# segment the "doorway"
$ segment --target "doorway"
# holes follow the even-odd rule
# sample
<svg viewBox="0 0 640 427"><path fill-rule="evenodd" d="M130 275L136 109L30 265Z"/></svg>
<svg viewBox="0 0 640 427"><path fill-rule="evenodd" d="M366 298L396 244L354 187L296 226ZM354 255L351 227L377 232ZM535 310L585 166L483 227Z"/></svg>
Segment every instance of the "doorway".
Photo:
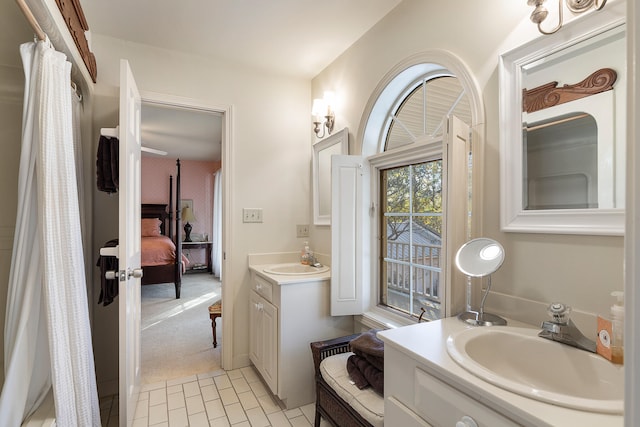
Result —
<svg viewBox="0 0 640 427"><path fill-rule="evenodd" d="M209 303L221 300L225 283L208 272L211 266L208 256L207 243L212 241L213 189L213 169L225 169L220 177L221 185L222 214L221 253L225 254L228 195L226 179L230 162L230 139L231 107L205 104L195 100L159 94L142 94L142 112L141 129L143 145L152 149L150 153L143 151L143 175L146 162L152 165L156 162L174 163L178 157L181 162L181 201L190 203L195 213L196 222L193 226L192 240L199 243L182 247L190 263L189 271L183 276L181 300L175 300L175 296L163 299L164 308L154 307L153 293L156 297L164 292L161 285L142 287L143 304L142 337L144 346L145 327L162 329L161 323L168 325L181 317L191 316L197 320L197 333L206 336L208 349L200 350L211 353L217 351L216 361L219 368L224 368L231 359L225 353L230 354L231 338L228 322L217 321L218 348L213 349L211 324L207 313ZM198 191L206 195L201 198L188 190L187 186L194 175L194 168L207 176ZM145 318L145 293L151 298L149 318ZM179 327L177 333L183 336L190 335L188 329ZM142 381L146 372L155 371L146 369L143 349ZM145 185L143 180L142 195L145 204ZM191 363L194 370L200 369L198 363ZM168 285L168 296L172 293L173 285ZM182 375L180 370L176 370L172 375ZM168 333L163 339L172 340ZM156 184L168 188L163 182ZM192 183L192 189L200 186ZM199 353L195 348L192 353Z"/></svg>

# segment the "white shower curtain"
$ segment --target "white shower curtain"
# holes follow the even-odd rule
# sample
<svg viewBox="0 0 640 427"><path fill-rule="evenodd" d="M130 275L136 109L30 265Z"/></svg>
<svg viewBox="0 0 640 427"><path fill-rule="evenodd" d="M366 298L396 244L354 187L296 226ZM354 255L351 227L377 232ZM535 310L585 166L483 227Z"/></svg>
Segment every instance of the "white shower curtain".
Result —
<svg viewBox="0 0 640 427"><path fill-rule="evenodd" d="M213 223L212 228L213 232L212 241L212 250L211 257L212 269L214 276L222 279L222 230L222 171L221 169L214 173L213 207Z"/></svg>
<svg viewBox="0 0 640 427"><path fill-rule="evenodd" d="M25 90L22 144L19 178L19 198L5 321L5 380L0 398L0 426L17 426L36 409L53 386L57 426L100 426L100 421L88 310L73 144L70 87L70 65L63 54L55 51L48 42L22 44L21 51L25 72Z"/></svg>

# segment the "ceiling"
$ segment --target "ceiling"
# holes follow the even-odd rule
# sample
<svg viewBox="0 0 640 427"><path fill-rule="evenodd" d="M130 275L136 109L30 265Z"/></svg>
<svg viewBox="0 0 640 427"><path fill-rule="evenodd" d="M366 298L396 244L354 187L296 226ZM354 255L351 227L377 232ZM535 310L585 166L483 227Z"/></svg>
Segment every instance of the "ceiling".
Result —
<svg viewBox="0 0 640 427"><path fill-rule="evenodd" d="M84 0L82 4L91 32L125 40L198 55L211 56L275 73L310 79L318 74L400 2L401 0L246 0L137 0L112 0L108 1ZM172 110L165 107L145 104L142 111L142 145L168 152L168 156L185 159L221 161L221 116L200 111Z"/></svg>
<svg viewBox="0 0 640 427"><path fill-rule="evenodd" d="M210 56L270 72L311 80L396 6L402 0L247 0L108 0L82 0L82 6L92 33L197 55ZM168 152L171 157L219 161L221 142L221 116L194 110L175 110L143 103L142 133L143 145ZM19 67L19 57L16 46L32 37L32 32L14 2L2 2L0 21L5 29L0 44L0 53L11 52L12 60Z"/></svg>
<svg viewBox="0 0 640 427"><path fill-rule="evenodd" d="M283 74L311 78L315 76L334 60L402 0L147 0L83 0L82 5L91 32L139 43L206 56L212 56Z"/></svg>

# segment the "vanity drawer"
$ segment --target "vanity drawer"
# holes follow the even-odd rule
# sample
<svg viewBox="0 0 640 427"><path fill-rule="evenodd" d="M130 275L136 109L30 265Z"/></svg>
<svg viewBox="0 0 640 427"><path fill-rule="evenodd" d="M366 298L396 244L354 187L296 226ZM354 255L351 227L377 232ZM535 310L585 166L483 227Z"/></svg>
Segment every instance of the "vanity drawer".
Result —
<svg viewBox="0 0 640 427"><path fill-rule="evenodd" d="M419 368L415 368L414 397L414 408L419 415L430 423L437 426L454 426L466 416L472 418L479 427L507 427L518 426L516 423L443 382L426 373Z"/></svg>
<svg viewBox="0 0 640 427"><path fill-rule="evenodd" d="M268 301L272 303L273 291L273 284L269 282L256 274L254 275L253 288L254 290Z"/></svg>
<svg viewBox="0 0 640 427"><path fill-rule="evenodd" d="M429 424L395 398L393 397L387 397L385 401L385 418L393 421L394 425L405 427L433 427Z"/></svg>

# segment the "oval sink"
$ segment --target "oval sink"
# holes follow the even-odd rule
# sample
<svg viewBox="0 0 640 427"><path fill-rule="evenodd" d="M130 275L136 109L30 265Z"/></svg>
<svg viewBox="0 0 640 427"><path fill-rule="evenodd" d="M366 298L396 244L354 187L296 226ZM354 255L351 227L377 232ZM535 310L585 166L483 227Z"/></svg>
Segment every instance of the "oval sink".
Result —
<svg viewBox="0 0 640 427"><path fill-rule="evenodd" d="M298 263L289 263L287 264L277 264L263 269L264 272L272 274L285 275L308 275L321 273L325 272L329 270L329 266L315 267L309 265L305 265Z"/></svg>
<svg viewBox="0 0 640 427"><path fill-rule="evenodd" d="M499 387L527 397L561 406L586 411L617 414L623 414L624 378L624 370L622 366L616 365L596 354L538 337L538 330L523 328L498 326L466 329L448 337L447 344L448 353L459 365L474 375Z"/></svg>

